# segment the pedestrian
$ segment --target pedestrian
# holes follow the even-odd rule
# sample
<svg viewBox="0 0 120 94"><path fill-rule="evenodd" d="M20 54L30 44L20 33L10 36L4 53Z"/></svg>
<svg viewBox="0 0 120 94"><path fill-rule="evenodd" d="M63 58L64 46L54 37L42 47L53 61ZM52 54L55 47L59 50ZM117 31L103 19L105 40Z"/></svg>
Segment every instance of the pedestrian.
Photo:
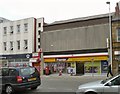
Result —
<svg viewBox="0 0 120 94"><path fill-rule="evenodd" d="M108 67L107 77L109 77L109 73L112 77L113 76L111 68L111 64L109 64Z"/></svg>
<svg viewBox="0 0 120 94"><path fill-rule="evenodd" d="M73 70L72 66L70 70L71 76L73 75Z"/></svg>

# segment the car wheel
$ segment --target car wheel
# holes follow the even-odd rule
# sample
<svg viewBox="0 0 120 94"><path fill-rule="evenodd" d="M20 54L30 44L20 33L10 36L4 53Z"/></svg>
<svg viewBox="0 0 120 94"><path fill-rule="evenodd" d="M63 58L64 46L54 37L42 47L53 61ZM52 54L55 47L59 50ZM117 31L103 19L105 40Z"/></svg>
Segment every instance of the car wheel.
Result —
<svg viewBox="0 0 120 94"><path fill-rule="evenodd" d="M94 92L86 92L88 93L84 93L87 94L98 94Z"/></svg>
<svg viewBox="0 0 120 94"><path fill-rule="evenodd" d="M13 94L14 91L12 86L8 85L7 85L5 90L6 94Z"/></svg>
<svg viewBox="0 0 120 94"><path fill-rule="evenodd" d="M37 85L36 87L32 87L31 90L33 90L37 89Z"/></svg>

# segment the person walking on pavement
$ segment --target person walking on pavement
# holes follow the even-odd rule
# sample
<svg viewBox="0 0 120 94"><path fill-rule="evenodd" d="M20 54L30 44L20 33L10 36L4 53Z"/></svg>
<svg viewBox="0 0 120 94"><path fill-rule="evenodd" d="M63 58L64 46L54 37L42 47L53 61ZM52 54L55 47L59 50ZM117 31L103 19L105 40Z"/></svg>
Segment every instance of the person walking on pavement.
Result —
<svg viewBox="0 0 120 94"><path fill-rule="evenodd" d="M109 73L112 77L113 76L111 68L111 64L109 64L108 67L107 77L109 77Z"/></svg>

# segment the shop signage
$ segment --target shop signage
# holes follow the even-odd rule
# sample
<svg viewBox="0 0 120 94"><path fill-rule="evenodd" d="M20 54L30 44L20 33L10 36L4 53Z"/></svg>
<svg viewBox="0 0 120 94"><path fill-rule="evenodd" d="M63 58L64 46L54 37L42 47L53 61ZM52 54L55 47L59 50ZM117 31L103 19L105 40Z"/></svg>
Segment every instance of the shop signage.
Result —
<svg viewBox="0 0 120 94"><path fill-rule="evenodd" d="M107 72L108 62L106 61L101 61L101 71L102 73L106 73Z"/></svg>
<svg viewBox="0 0 120 94"><path fill-rule="evenodd" d="M33 57L38 57L39 55L39 53L35 52L37 53L33 53L32 56Z"/></svg>
<svg viewBox="0 0 120 94"><path fill-rule="evenodd" d="M64 61L69 62L82 61L93 61L92 59L94 58L94 61L99 61L104 60L108 60L108 57L106 56L99 56L95 57L96 56L92 57L85 57L71 58L45 58L44 61L47 62L56 62L57 61L66 62Z"/></svg>
<svg viewBox="0 0 120 94"><path fill-rule="evenodd" d="M0 59L6 59L6 57L0 57Z"/></svg>
<svg viewBox="0 0 120 94"><path fill-rule="evenodd" d="M30 58L30 55L28 54L25 56L28 58Z"/></svg>
<svg viewBox="0 0 120 94"><path fill-rule="evenodd" d="M56 61L67 61L68 58L56 58Z"/></svg>
<svg viewBox="0 0 120 94"><path fill-rule="evenodd" d="M38 58L31 58L29 62L38 62Z"/></svg>

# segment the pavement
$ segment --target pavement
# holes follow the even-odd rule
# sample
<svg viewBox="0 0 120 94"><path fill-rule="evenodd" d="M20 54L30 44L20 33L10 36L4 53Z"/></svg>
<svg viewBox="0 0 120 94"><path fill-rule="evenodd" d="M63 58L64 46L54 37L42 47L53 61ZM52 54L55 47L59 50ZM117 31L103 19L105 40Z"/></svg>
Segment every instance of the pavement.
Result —
<svg viewBox="0 0 120 94"><path fill-rule="evenodd" d="M105 78L103 79L107 78L106 75L91 75L93 74L89 75L73 75L71 76L71 74L63 73L61 73L63 74L59 76L59 74L57 73L55 74L45 75L41 75L41 77L72 77L73 79L73 77L76 78L80 78L85 77L90 78L94 77L95 78Z"/></svg>
<svg viewBox="0 0 120 94"><path fill-rule="evenodd" d="M43 75L41 76L42 84L39 90L41 90L41 92L75 92L77 89L79 85L86 83L95 81L100 80L106 79L107 78L106 75L78 75L72 76L69 74L62 73L62 74L60 77L58 73L55 74L45 75Z"/></svg>

